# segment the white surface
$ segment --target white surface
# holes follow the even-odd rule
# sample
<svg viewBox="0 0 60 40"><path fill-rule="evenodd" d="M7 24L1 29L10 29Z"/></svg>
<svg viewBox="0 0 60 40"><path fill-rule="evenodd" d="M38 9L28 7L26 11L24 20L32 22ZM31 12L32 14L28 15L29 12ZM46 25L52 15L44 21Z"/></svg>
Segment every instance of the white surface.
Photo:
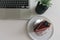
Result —
<svg viewBox="0 0 60 40"><path fill-rule="evenodd" d="M27 21L25 20L0 20L0 40L31 40L26 33L26 29L25 31L26 26L25 26ZM51 38L50 40L60 40L60 0L53 0L53 4L52 7L51 7L45 12L46 13L41 16L44 16L50 19L54 25L54 34ZM0 17L1 15L1 17L5 15L1 14ZM2 11L2 13L3 13L3 12Z"/></svg>

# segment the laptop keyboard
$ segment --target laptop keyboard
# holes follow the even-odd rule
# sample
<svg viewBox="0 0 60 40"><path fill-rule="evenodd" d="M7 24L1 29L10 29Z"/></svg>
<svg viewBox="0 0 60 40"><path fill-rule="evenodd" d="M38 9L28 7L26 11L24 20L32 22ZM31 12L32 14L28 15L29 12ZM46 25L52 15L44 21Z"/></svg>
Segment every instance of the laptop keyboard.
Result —
<svg viewBox="0 0 60 40"><path fill-rule="evenodd" d="M29 8L29 1L27 0L0 0L0 8Z"/></svg>

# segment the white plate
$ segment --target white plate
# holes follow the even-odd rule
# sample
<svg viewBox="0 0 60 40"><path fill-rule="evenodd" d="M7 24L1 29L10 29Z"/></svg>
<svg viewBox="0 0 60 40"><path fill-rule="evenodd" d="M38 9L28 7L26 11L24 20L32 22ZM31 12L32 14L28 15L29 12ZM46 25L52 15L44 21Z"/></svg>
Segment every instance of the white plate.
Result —
<svg viewBox="0 0 60 40"><path fill-rule="evenodd" d="M42 35L38 35L34 32L33 31L33 24L36 20L40 19L41 20L46 20L51 23L50 20L44 17L40 16L36 16L34 17L30 20L29 21L27 25L27 31L29 36L34 40L47 40L52 36L53 32L53 25L51 24L50 28L47 29Z"/></svg>

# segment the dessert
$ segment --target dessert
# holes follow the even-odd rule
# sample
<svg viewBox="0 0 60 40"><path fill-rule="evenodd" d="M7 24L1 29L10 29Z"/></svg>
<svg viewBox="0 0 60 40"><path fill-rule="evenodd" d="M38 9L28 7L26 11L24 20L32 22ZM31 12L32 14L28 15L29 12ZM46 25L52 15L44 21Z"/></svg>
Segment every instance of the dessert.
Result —
<svg viewBox="0 0 60 40"><path fill-rule="evenodd" d="M32 30L37 33L40 32L40 33L46 30L50 27L50 23L49 22L44 20L45 21L42 21L39 23L33 26L34 29Z"/></svg>

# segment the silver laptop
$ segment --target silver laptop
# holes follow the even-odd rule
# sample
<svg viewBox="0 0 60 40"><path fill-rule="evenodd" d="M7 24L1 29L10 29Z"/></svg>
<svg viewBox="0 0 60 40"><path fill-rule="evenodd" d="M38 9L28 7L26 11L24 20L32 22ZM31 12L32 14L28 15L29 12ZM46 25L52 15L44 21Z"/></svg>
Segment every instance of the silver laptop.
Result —
<svg viewBox="0 0 60 40"><path fill-rule="evenodd" d="M35 15L36 14L34 9L35 9L37 2L34 0L0 0L0 19L28 19Z"/></svg>

